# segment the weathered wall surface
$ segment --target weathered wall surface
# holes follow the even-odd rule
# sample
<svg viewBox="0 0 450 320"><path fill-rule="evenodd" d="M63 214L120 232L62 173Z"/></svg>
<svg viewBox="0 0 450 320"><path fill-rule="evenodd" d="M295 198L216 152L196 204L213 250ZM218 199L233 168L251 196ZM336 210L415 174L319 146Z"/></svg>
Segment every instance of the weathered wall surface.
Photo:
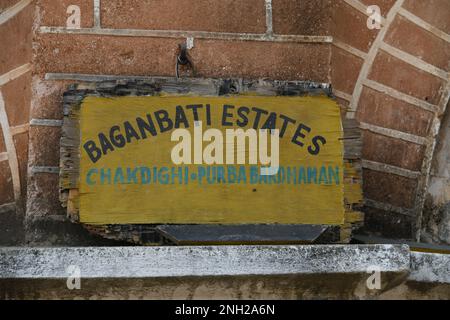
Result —
<svg viewBox="0 0 450 320"><path fill-rule="evenodd" d="M450 298L450 256L445 255L410 252L407 245L386 245L364 246L351 245L309 246L253 246L185 247L170 246L162 247L57 248L0 248L0 298L5 299L198 299L440 299L445 300ZM80 269L81 277L78 290L69 290L67 286L67 265L76 266ZM367 270L376 266L380 272L379 289L367 285L371 273Z"/></svg>
<svg viewBox="0 0 450 320"><path fill-rule="evenodd" d="M436 140L442 115L445 111L449 97L450 25L450 2L443 0L426 1L408 0L366 1L341 1L337 9L342 20L335 25L332 61L332 82L342 103L349 107L350 117L353 112L364 130L364 190L366 202L366 230L389 237L408 238L416 236L422 222L422 211ZM366 16L361 8L360 3L380 5L383 16L383 28L379 31L366 28Z"/></svg>
<svg viewBox="0 0 450 320"><path fill-rule="evenodd" d="M425 241L437 243L450 243L450 112L447 112L442 124L441 131L438 137L436 151L432 167L430 184L427 195L426 204L424 212L423 234Z"/></svg>
<svg viewBox="0 0 450 320"><path fill-rule="evenodd" d="M194 48L190 50L197 77L229 77L310 80L321 82L330 82L330 60L332 47L328 32L314 30L304 31L312 37L304 37L302 29L296 31L301 35L284 29L284 19L276 19L268 24L266 19L271 13L264 0L240 1L184 1L179 0L159 1L102 1L99 8L101 28L109 28L108 32L98 28L98 18L94 17L93 0L78 1L38 1L36 17L40 27L34 38L34 62L33 85L34 89L31 118L62 120L61 98L66 86L73 81L73 74L108 75L175 76L175 60L179 44L186 42L186 36L170 30L179 30L190 33L194 38ZM58 200L58 174L44 172L43 167L57 168L59 164L59 150L60 128L56 126L41 126L30 127L30 168L36 168L28 181L27 225L29 229L27 236L32 243L40 243L45 240L40 229L50 223L57 227L65 214ZM87 29L70 32L64 30L69 2L81 6L81 26ZM291 1L279 1L273 3L274 16ZM52 80L45 76L50 73L60 75L64 80ZM271 36L289 31L290 37ZM247 41L247 34L252 34L251 40ZM42 147L43 138L48 142ZM64 241L70 241L67 233ZM145 30L138 34L135 29ZM325 17L330 13L328 8Z"/></svg>
<svg viewBox="0 0 450 320"><path fill-rule="evenodd" d="M33 74L26 73L19 85L27 86L31 96L31 105L22 94L4 105L24 105L16 115L9 115L8 127L30 124L29 135L28 179L26 182L26 133L15 134L18 164L2 144L11 134L0 140L0 198L0 204L13 203L23 195L27 182L27 240L31 243L81 243L88 236L66 222L58 200L58 180L60 124L62 117L61 97L66 86L78 75L121 75L174 76L175 60L178 44L184 42L188 35L194 37L194 47L190 52L199 77L231 77L309 80L332 83L341 104L348 107L348 116L358 118L364 131L364 170L366 206L366 231L398 238L413 238L421 228L423 207L441 121L449 98L450 18L450 2L446 0L324 0L304 1L282 0L221 1L165 0L151 1L37 0L0 25L0 32L14 54L1 53L0 75L26 63L33 57ZM366 5L380 5L383 17L381 30L367 28ZM78 5L81 10L81 30L65 30L68 5ZM27 1L1 0L2 9ZM34 22L33 54L31 54L31 26ZM16 90L2 87L3 96ZM98 16L94 14L94 3L99 3ZM27 42L16 41L18 33ZM24 51L24 59L20 62L20 50ZM27 14L27 23L19 19ZM27 131L19 127L15 132ZM10 26L16 20L15 30Z"/></svg>
<svg viewBox="0 0 450 320"><path fill-rule="evenodd" d="M0 148L0 244L18 244L24 242L23 223L24 219L24 205L26 201L27 178L29 113L31 97L31 70L32 48L32 27L35 8L31 1L24 1L2 0L0 5Z"/></svg>

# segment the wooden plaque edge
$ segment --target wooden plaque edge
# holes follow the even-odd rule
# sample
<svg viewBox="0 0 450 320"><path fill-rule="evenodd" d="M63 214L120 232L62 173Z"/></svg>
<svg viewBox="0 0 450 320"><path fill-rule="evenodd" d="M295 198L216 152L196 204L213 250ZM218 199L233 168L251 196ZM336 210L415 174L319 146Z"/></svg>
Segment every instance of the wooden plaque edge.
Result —
<svg viewBox="0 0 450 320"><path fill-rule="evenodd" d="M73 84L69 86L63 97L63 122L60 149L60 200L63 207L67 208L68 218L75 223L79 223L78 206L78 184L80 160L80 145L79 112L83 99L88 96L114 97L121 96L156 96L166 94L193 94L207 96L219 96L239 94L255 94L261 96L310 96L325 95L334 99L331 86L327 84L303 81L250 80L238 79L210 79L188 78L182 79L156 77L143 80L132 80L128 79L97 82L82 82ZM330 242L349 243L352 231L362 225L364 218L363 213L359 211L362 206L363 199L362 192L362 163L361 159L362 141L361 132L358 121L345 118L345 110L341 110L342 123L344 134L343 140L344 150L344 191L345 221L343 225L338 228L334 226L329 228L336 234L326 238ZM171 241L158 233L155 225L107 225L95 226L82 224L90 231L106 238L132 242L138 244L160 244L166 241Z"/></svg>

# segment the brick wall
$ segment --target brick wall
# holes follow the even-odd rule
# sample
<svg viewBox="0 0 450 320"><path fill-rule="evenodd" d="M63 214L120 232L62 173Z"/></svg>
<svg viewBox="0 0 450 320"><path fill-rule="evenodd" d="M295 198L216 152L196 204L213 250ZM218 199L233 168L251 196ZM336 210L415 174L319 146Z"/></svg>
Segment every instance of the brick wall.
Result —
<svg viewBox="0 0 450 320"><path fill-rule="evenodd" d="M0 227L0 243L16 244L24 242L23 222L24 216L24 209L27 181L27 167L29 114L31 95L31 72L32 44L32 31L34 8L30 1L1 0L0 5L0 41L1 45L0 56Z"/></svg>
<svg viewBox="0 0 450 320"><path fill-rule="evenodd" d="M199 77L232 77L307 80L332 83L340 103L348 108L348 117L356 117L364 130L364 168L367 226L365 230L389 236L411 238L418 235L424 203L440 122L449 98L450 18L450 2L445 0L389 0L323 0L305 1L283 0L151 0L102 0L38 0L0 26L0 32L15 20L16 33L30 38L31 16L34 10L33 73L26 73L19 83L31 90L31 107L25 95L5 105L22 103L21 112L9 115L11 127L29 123L29 142L27 214L28 240L32 242L45 242L46 234L38 231L39 226L59 230L60 242L72 241L65 228L71 228L64 221L64 212L58 202L58 179L60 122L62 118L61 97L66 86L80 77L95 79L107 75L174 76L174 63L178 44L194 37L194 47L190 52ZM0 176L1 203L14 203L14 191L10 171L19 171L22 181L20 194L24 194L26 158L26 138L16 138L18 165L11 161L0 162L5 169ZM381 30L367 28L366 5L379 5L383 16ZM81 10L81 30L66 30L67 10L68 5L78 5ZM21 55L0 53L2 75L20 64L15 61ZM12 52L18 52L23 43L12 38L12 32L4 31ZM0 159L9 156L0 138ZM20 17L28 12L28 25L20 24ZM23 1L2 1L4 8ZM31 40L26 44L29 60L31 56ZM1 88L5 97L8 88ZM82 238L76 230L76 239ZM9 89L13 96L16 89Z"/></svg>
<svg viewBox="0 0 450 320"><path fill-rule="evenodd" d="M415 0L353 1L339 1L337 12L343 21L336 20L332 61L332 82L342 103L350 108L348 116L359 119L364 130L364 188L366 203L366 230L392 237L418 237L422 222L422 213L436 141L441 119L449 100L450 20L450 2L446 0L420 1ZM383 27L380 31L367 29L362 3L366 5L375 4L381 6L383 17Z"/></svg>

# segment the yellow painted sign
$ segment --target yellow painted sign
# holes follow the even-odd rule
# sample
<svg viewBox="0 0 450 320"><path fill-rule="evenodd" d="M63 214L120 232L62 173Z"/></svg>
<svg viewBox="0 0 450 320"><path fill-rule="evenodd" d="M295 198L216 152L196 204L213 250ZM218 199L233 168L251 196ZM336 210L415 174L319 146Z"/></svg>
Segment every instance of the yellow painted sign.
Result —
<svg viewBox="0 0 450 320"><path fill-rule="evenodd" d="M81 136L80 152L81 156L79 187L79 213L81 222L91 224L210 224L214 223L233 224L279 223L284 224L342 224L344 220L344 196L342 127L339 106L327 97L266 97L249 95L224 97L192 96L159 96L103 98L90 96L84 99L79 113Z"/></svg>

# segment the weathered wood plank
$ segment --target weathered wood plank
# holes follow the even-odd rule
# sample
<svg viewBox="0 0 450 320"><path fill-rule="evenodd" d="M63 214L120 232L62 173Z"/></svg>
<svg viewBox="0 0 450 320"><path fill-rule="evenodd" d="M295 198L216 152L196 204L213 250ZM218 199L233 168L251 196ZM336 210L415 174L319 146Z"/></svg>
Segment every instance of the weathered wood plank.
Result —
<svg viewBox="0 0 450 320"><path fill-rule="evenodd" d="M93 83L80 83L72 85L64 95L63 111L65 116L61 144L61 193L60 198L63 205L68 208L68 214L73 221L78 221L79 217L78 212L79 207L78 198L80 156L79 113L80 104L86 96L112 97L117 96L144 96L175 94L191 94L213 96L244 94L268 96L283 96L332 95L330 85L308 82L230 79L232 80L212 79L191 79L153 78L149 79L132 81L128 79L116 81L109 81ZM360 224L363 218L358 211L362 201L361 185L362 181L361 156L362 142L358 123L354 120L342 118L345 167L344 174L344 200L346 209L345 222L341 227L341 242L348 242L352 229ZM141 225L114 226L108 225L94 227L86 225L89 229L108 237L116 239L127 240L137 243L149 243L153 242L145 239L145 234L155 231L154 227ZM330 242L339 241L333 238Z"/></svg>

